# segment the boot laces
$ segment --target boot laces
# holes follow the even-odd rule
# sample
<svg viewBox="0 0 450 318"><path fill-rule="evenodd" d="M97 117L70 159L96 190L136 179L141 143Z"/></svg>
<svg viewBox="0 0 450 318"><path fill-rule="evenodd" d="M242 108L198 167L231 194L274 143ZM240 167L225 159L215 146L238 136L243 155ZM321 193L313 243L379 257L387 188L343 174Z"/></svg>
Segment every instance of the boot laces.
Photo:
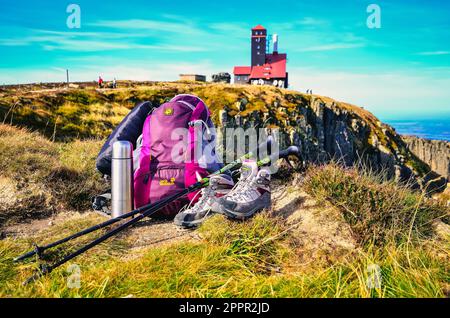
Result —
<svg viewBox="0 0 450 318"><path fill-rule="evenodd" d="M252 178L249 178L249 177L245 180L243 180L242 187L236 191L230 196L229 195L229 199L241 202L246 202L254 200L254 199L260 195L259 191L256 189L261 185L257 182L265 177L259 173L257 175Z"/></svg>
<svg viewBox="0 0 450 318"><path fill-rule="evenodd" d="M211 201L215 194L215 191L211 185L207 187L196 193L196 194L191 201L187 207L184 211L186 213L197 213L209 205ZM201 196L195 204L193 206L192 204L198 196L200 194L202 195Z"/></svg>
<svg viewBox="0 0 450 318"><path fill-rule="evenodd" d="M227 198L234 198L245 188L246 188L250 178L250 175L249 175L245 177L241 177L237 183L234 186L229 193L228 192Z"/></svg>
<svg viewBox="0 0 450 318"><path fill-rule="evenodd" d="M240 191L235 192L231 198L229 199L243 202L241 201L247 202L255 199L255 193L257 197L260 193L256 190L258 185L257 184L257 177L255 177L250 180L244 180L246 181L243 185Z"/></svg>

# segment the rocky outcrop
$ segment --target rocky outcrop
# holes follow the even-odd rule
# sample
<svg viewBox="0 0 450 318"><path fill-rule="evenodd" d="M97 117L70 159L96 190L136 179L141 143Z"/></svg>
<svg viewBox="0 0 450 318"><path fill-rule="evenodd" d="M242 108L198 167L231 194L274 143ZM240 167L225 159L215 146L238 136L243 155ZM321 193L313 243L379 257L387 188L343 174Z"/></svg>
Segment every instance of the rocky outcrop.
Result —
<svg viewBox="0 0 450 318"><path fill-rule="evenodd" d="M271 105L266 105L267 110L259 110L248 111L246 99L237 103L238 112L225 109L220 114L220 126L234 128L265 127L269 131L278 128L281 147L293 144L299 146L305 161L319 163L334 159L339 160L349 166L361 162L377 170L382 170L389 176L403 181L415 179L417 187L423 187L427 185L433 189L441 187L446 181L435 173L430 172L430 168L415 156L408 148L393 128L382 123L370 113L358 107L315 96L294 95L285 97L291 102L292 107L281 107L277 104Z"/></svg>
<svg viewBox="0 0 450 318"><path fill-rule="evenodd" d="M430 140L414 136L402 136L402 138L405 142L408 147L416 156L429 165L432 170L445 177L450 181L450 142L444 141L434 140Z"/></svg>

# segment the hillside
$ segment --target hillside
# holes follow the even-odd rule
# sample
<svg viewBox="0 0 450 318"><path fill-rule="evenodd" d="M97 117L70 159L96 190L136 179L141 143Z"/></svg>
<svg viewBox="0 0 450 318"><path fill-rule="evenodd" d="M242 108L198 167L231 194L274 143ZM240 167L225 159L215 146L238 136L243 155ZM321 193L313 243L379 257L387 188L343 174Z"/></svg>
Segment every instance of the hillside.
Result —
<svg viewBox="0 0 450 318"><path fill-rule="evenodd" d="M411 153L402 139L393 128L381 122L369 112L359 107L320 96L303 94L296 92L272 87L242 86L218 84L179 82L147 82L143 83L121 82L118 89L106 89L98 90L86 84L80 88L71 89L51 88L39 89L34 86L4 88L0 93L0 119L5 123L17 125L37 130L53 140L105 138L137 102L148 100L157 105L177 94L184 93L196 94L206 102L212 111L215 124L220 127L257 127L280 128L282 144L295 144L300 147L307 162L325 162L333 158L341 159L348 165L361 161L378 170L384 169L388 176L405 181L419 176L417 185L423 188L427 185L429 190L438 189L445 184L445 180L432 171L430 167Z"/></svg>
<svg viewBox="0 0 450 318"><path fill-rule="evenodd" d="M273 88L196 83L126 83L127 87L114 90L97 90L92 87L65 89L49 87L11 87L0 90L0 183L0 297L357 297L446 297L450 296L449 275L450 211L445 202L428 198L426 191L413 190L415 184L398 182L416 174L415 188L425 184L421 178L434 179L429 167L412 154L392 128L379 122L373 115L361 108L324 97ZM160 103L178 93L191 93L201 96L211 108L218 127L263 126L282 130L282 143L298 145L309 164L307 171L294 173L283 168L273 179L273 207L246 222L232 222L219 215L213 217L196 231L179 230L170 222L147 220L93 249L34 284L21 287L21 283L36 267L35 263L14 264L12 258L31 248L32 242L47 243L104 220L102 216L90 211L90 197L103 191L107 186L95 170L95 159L104 139L135 103L145 100ZM99 235L95 233L49 252L43 261L54 261L67 252ZM81 288L71 288L67 283L71 278L70 265L81 266Z"/></svg>

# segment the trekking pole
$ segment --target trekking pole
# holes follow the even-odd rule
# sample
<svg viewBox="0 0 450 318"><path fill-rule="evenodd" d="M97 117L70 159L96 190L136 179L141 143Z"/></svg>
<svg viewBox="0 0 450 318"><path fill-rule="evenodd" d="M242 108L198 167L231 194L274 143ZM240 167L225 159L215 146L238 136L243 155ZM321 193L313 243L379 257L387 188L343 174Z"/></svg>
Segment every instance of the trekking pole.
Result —
<svg viewBox="0 0 450 318"><path fill-rule="evenodd" d="M34 249L14 259L15 263L33 256L34 255L40 255L46 250L55 247L64 243L85 235L108 226L135 215L136 214L140 213L151 206L150 204L134 210L128 213L93 226L64 238L44 246L39 246L36 244L34 244Z"/></svg>
<svg viewBox="0 0 450 318"><path fill-rule="evenodd" d="M160 202L162 201L156 203L150 208L136 217L130 220L91 242L74 252L66 256L52 265L41 266L41 270L29 277L23 284L25 285L51 272L56 268L85 252L125 229L133 225L143 219L155 213L167 205L167 202ZM295 146L291 146L291 147L258 161L259 166L267 164L279 158L285 158L291 155L299 156L299 149ZM206 177L180 192L171 196L172 200L175 200L184 196L202 187L209 182L209 177ZM228 165L218 171L225 172Z"/></svg>
<svg viewBox="0 0 450 318"><path fill-rule="evenodd" d="M173 198L178 194L175 194L155 203L152 203L133 210L127 213L115 218L106 221L88 228L56 241L44 246L39 246L34 243L34 249L26 253L15 258L13 262L18 262L36 255L40 256L45 251L72 240L116 223L152 208L158 204L166 204L177 199L179 197ZM273 141L271 137L261 144L254 150L246 154L234 161L228 164L219 170L204 178L209 180L210 177L215 175L220 174L232 169L243 162L243 160L250 158L259 150L272 144Z"/></svg>

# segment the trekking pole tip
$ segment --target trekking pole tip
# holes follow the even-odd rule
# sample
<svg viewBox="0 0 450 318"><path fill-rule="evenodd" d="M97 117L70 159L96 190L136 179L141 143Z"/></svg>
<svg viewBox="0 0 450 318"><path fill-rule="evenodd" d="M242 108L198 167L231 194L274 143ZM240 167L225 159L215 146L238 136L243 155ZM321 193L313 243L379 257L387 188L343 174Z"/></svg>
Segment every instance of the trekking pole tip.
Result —
<svg viewBox="0 0 450 318"><path fill-rule="evenodd" d="M30 257L34 255L35 253L35 251L30 251L30 252L23 254L13 259L13 262L18 262Z"/></svg>
<svg viewBox="0 0 450 318"><path fill-rule="evenodd" d="M40 278L40 273L36 273L26 279L22 284L22 286L25 286L31 283L32 282L33 282Z"/></svg>
<svg viewBox="0 0 450 318"><path fill-rule="evenodd" d="M31 251L21 255L13 259L14 262L18 262L25 259L30 257L34 255L36 255L40 256L43 249L36 244L34 242L33 247L35 248Z"/></svg>
<svg viewBox="0 0 450 318"><path fill-rule="evenodd" d="M25 280L22 284L22 286L25 286L37 280L43 276L51 272L51 267L45 265L41 265L39 270Z"/></svg>

